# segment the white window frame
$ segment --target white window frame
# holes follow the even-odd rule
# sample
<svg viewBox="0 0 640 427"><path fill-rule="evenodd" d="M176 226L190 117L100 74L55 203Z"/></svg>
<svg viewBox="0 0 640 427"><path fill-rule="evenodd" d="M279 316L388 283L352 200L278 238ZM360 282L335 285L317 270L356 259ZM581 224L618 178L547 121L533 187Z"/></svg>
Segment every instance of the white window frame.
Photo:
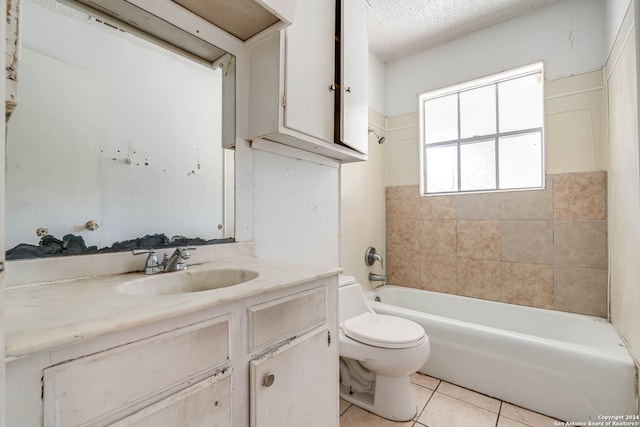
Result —
<svg viewBox="0 0 640 427"><path fill-rule="evenodd" d="M420 195L435 196L440 195L531 190L545 189L545 143L544 120L544 70L543 61L463 83L419 94L419 134L420 156ZM542 80L541 101L543 122L541 127L531 128L500 133L498 125L499 99L496 92L496 133L465 138L460 138L460 111L459 94L463 92L483 87L497 84L506 81L532 75L540 73ZM499 180L499 138L533 133L539 131L541 136L541 186L500 189ZM496 147L495 152L496 166L496 188L479 190L461 190L461 174L460 166L461 161L460 150L461 145L483 141L495 139ZM458 139L426 143L425 126L425 102L430 100L454 94L458 94ZM439 192L427 192L426 157L426 147L453 145L457 145L457 181L458 187L457 191Z"/></svg>

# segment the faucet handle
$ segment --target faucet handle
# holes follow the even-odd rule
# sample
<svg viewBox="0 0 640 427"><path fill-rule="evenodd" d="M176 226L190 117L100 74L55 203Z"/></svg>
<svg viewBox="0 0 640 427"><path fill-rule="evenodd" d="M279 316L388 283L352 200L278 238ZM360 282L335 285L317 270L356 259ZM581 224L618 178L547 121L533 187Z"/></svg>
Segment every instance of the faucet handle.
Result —
<svg viewBox="0 0 640 427"><path fill-rule="evenodd" d="M132 254L134 255L147 254L151 254L155 253L155 249L150 249L152 248L146 249L136 248L138 249L132 249Z"/></svg>
<svg viewBox="0 0 640 427"><path fill-rule="evenodd" d="M376 262L374 261L380 261L381 265L381 268L385 269L384 268L382 256L375 251L377 250L373 247L368 247L365 253L365 261L366 265L371 266Z"/></svg>
<svg viewBox="0 0 640 427"><path fill-rule="evenodd" d="M153 274L160 273L161 269L156 253L155 249L133 249L132 252L133 255L149 254L147 258L145 263L144 274Z"/></svg>

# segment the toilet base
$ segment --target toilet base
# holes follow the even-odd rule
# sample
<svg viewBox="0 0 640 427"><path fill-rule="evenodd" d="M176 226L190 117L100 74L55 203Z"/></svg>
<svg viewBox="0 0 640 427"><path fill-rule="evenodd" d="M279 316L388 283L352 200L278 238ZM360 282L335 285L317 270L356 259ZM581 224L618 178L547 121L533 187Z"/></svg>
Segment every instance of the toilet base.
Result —
<svg viewBox="0 0 640 427"><path fill-rule="evenodd" d="M409 376L391 377L377 374L375 382L375 393L349 393L349 388L341 385L340 394L341 398L346 401L384 418L394 421L407 421L412 419L417 413L417 409L412 392Z"/></svg>

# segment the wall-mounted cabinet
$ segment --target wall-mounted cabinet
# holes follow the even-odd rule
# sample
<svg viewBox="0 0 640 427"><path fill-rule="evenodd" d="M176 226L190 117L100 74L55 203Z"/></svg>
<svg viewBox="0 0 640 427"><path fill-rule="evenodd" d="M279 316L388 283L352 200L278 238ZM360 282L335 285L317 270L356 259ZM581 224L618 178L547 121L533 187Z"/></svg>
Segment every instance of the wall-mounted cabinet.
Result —
<svg viewBox="0 0 640 427"><path fill-rule="evenodd" d="M341 5L341 29L339 34L340 52L340 142L362 153L367 153L368 141L368 30L367 25L368 5L362 0L338 0Z"/></svg>
<svg viewBox="0 0 640 427"><path fill-rule="evenodd" d="M293 25L276 34L251 44L250 49L250 90L249 139L263 138L344 161L367 160L367 55L368 49L367 26L367 7L363 0L308 0L298 3Z"/></svg>

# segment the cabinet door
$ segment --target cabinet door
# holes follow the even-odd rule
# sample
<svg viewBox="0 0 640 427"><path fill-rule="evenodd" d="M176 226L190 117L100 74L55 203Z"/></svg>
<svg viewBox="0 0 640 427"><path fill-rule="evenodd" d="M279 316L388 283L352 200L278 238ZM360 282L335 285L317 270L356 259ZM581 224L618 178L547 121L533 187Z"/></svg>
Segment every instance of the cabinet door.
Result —
<svg viewBox="0 0 640 427"><path fill-rule="evenodd" d="M341 113L340 134L342 143L364 154L368 153L368 32L367 23L368 7L363 0L341 0L342 14L341 45Z"/></svg>
<svg viewBox="0 0 640 427"><path fill-rule="evenodd" d="M210 320L97 353L44 369L43 387L44 427L91 425L106 425L167 396L185 387L186 383L195 379L204 378L229 360L229 320L224 317Z"/></svg>
<svg viewBox="0 0 640 427"><path fill-rule="evenodd" d="M330 343L328 329L324 328L306 335L285 345L273 353L251 362L250 369L251 380L250 425L254 427L278 427L287 426L328 427L337 426L338 421L337 372L337 343Z"/></svg>
<svg viewBox="0 0 640 427"><path fill-rule="evenodd" d="M334 56L335 40L335 0L306 0L297 5L294 24L285 30L285 61L284 92L286 103L284 110L284 126L297 131L320 139L330 143L334 143L334 118L335 76Z"/></svg>
<svg viewBox="0 0 640 427"><path fill-rule="evenodd" d="M232 388L230 371L206 379L158 402L122 420L110 425L110 427L224 427L231 426L231 396Z"/></svg>

